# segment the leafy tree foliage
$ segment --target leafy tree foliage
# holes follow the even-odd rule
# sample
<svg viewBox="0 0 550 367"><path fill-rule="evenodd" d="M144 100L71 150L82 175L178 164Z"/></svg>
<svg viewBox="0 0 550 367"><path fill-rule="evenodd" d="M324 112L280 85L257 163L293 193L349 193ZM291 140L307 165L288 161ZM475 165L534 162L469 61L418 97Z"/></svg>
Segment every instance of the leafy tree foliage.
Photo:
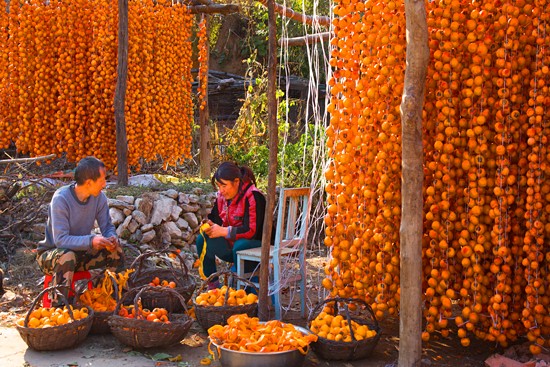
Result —
<svg viewBox="0 0 550 367"><path fill-rule="evenodd" d="M268 15L267 8L258 2L245 2L241 1L242 16L245 21L241 24L246 27L245 36L241 44L240 54L243 59L247 59L255 52L258 60L265 61L267 57L268 47ZM296 46L283 49L279 47L279 52L285 52L286 66L289 74L303 77L307 77L310 71L305 46ZM312 27L277 15L277 28L278 38L285 37L298 37L315 32ZM295 0L291 0L284 3L287 6L298 12L310 15L315 14L323 16L330 14L330 4L328 0L320 0L317 4L312 0L307 0L301 1ZM213 15L211 18L210 28L211 36L211 49L213 49L219 37L227 36L219 34L222 23L226 17L222 15ZM218 60L221 64L229 55L218 55ZM323 47L323 45L315 45L315 47ZM324 54L328 54L328 50L326 49ZM285 29L285 33L283 34L283 25ZM325 43L324 47L328 48Z"/></svg>

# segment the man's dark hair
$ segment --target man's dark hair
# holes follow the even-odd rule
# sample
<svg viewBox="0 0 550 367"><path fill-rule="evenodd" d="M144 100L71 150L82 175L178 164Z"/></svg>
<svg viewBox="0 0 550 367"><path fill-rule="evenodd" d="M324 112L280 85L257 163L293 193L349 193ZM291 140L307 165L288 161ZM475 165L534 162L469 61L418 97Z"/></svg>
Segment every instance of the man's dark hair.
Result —
<svg viewBox="0 0 550 367"><path fill-rule="evenodd" d="M77 184L80 185L84 184L88 178L95 182L100 176L102 167L104 170L105 166L104 163L100 160L92 156L81 159L75 169L74 178Z"/></svg>

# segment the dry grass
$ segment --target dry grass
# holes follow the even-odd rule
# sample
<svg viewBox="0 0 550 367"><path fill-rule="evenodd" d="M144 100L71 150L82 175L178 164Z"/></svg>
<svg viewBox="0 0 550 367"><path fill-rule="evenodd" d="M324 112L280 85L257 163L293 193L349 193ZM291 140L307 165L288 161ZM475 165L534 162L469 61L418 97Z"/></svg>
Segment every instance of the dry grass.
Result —
<svg viewBox="0 0 550 367"><path fill-rule="evenodd" d="M36 254L30 250L25 248L19 248L15 253L10 260L10 267L7 274L7 278L9 279L8 285L20 287L22 286L24 289L28 289L31 293L35 292L36 294L43 288L39 282L43 275L36 262Z"/></svg>

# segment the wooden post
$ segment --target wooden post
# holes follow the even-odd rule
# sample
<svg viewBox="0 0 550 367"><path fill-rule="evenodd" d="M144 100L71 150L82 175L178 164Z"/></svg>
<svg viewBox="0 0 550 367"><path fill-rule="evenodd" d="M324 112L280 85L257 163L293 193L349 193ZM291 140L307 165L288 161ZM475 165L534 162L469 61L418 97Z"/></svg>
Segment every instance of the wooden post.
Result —
<svg viewBox="0 0 550 367"><path fill-rule="evenodd" d="M211 174L211 148L209 124L208 90L209 51L209 17L206 13L200 16L205 20L206 26L206 35L207 41L205 42L206 54L206 59L199 62L206 64L206 75L204 80L199 79L199 91L203 87L202 83L204 82L206 92L203 98L198 104L205 107L199 109L200 143L200 176L204 179L210 178ZM201 70L200 66L198 70Z"/></svg>
<svg viewBox="0 0 550 367"><path fill-rule="evenodd" d="M118 52L117 81L114 102L114 109L116 128L116 146L117 156L118 184L124 186L128 186L128 151L125 116L125 100L127 85L128 59L128 0L118 0L119 19L118 40Z"/></svg>
<svg viewBox="0 0 550 367"><path fill-rule="evenodd" d="M268 78L267 99L268 124L269 138L269 167L267 197L267 203L262 238L260 277L259 298L259 319L265 321L269 318L268 307L268 290L270 241L272 231L273 215L275 200L276 182L278 162L277 163L278 142L277 101L276 97L277 59L277 38L276 29L275 6L274 0L267 0L268 16L268 61L267 74Z"/></svg>
<svg viewBox="0 0 550 367"><path fill-rule="evenodd" d="M402 130L402 215L400 233L400 287L401 291L400 304L400 336L398 366L403 367L420 366L422 353L422 290L421 286L422 270L422 246L423 200L422 194L423 180L422 115L425 93L425 84L429 58L428 35L425 4L420 0L405 0L407 47L405 80L401 106Z"/></svg>
<svg viewBox="0 0 550 367"><path fill-rule="evenodd" d="M280 15L287 18L292 19L300 23L312 25L312 24L316 23L322 26L330 26L331 19L327 16L308 15L294 11L292 8L274 2L273 5L274 11ZM269 7L269 0L257 0L263 5Z"/></svg>

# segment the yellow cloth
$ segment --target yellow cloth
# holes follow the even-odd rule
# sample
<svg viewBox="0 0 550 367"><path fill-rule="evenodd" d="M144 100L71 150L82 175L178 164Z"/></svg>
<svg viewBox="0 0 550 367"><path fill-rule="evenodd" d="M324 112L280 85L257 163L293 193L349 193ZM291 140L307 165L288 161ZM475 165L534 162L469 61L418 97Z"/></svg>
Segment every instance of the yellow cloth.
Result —
<svg viewBox="0 0 550 367"><path fill-rule="evenodd" d="M206 237L202 228L202 225L200 229L200 234L202 235L204 242L204 244L200 255L199 262L199 269L198 267L199 274L201 278L203 280L207 278L204 273L203 268L203 263L205 255L206 255L207 245Z"/></svg>

